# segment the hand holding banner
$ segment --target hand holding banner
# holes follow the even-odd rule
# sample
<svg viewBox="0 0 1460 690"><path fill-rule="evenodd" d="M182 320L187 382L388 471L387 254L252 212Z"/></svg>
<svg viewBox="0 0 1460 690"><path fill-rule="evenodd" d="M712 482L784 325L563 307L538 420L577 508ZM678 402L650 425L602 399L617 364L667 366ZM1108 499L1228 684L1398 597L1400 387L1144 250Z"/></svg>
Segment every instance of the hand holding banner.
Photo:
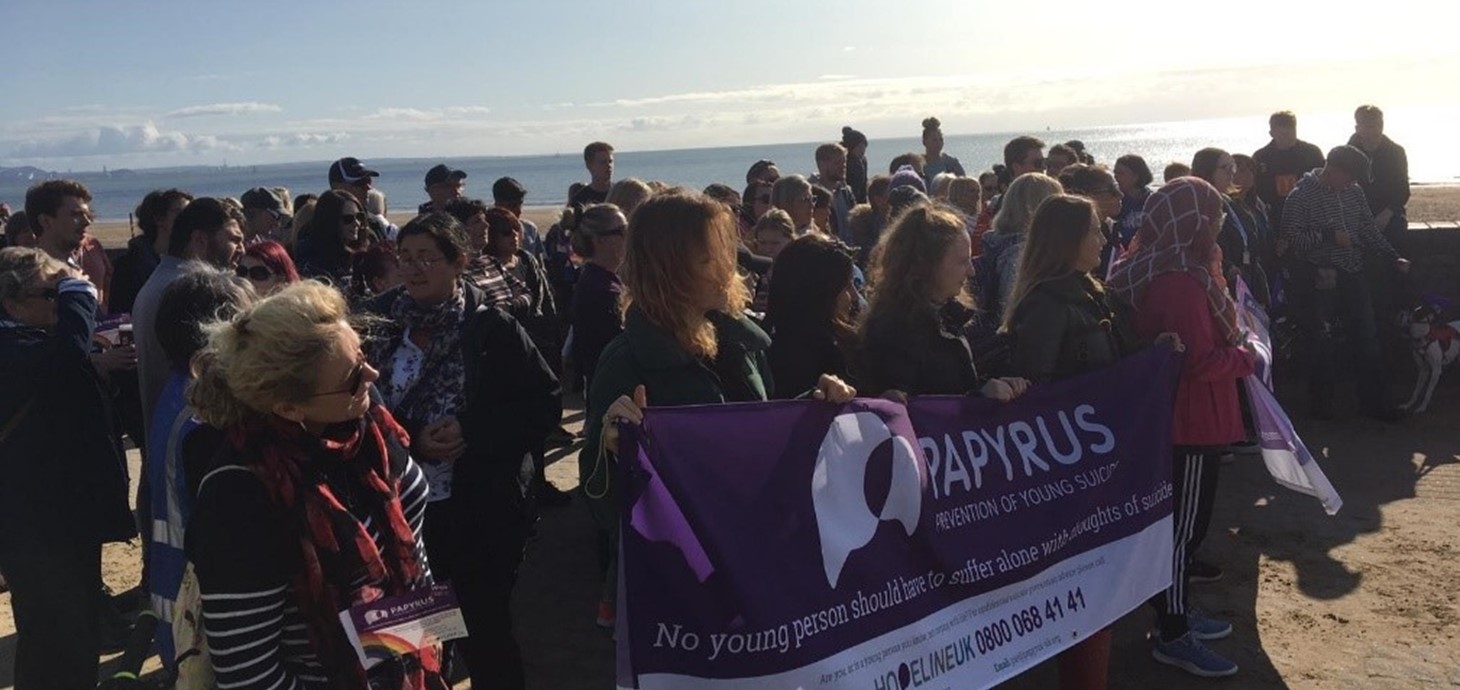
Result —
<svg viewBox="0 0 1460 690"><path fill-rule="evenodd" d="M623 437L618 684L626 688L848 688L987 687L1000 683L1099 630L1170 584L1172 543L1170 414L1179 362L1167 348L1153 348L1096 374L1033 388L1016 402L1006 404L975 397L915 397L907 405L860 399L844 406L796 401L647 409L642 426Z"/></svg>

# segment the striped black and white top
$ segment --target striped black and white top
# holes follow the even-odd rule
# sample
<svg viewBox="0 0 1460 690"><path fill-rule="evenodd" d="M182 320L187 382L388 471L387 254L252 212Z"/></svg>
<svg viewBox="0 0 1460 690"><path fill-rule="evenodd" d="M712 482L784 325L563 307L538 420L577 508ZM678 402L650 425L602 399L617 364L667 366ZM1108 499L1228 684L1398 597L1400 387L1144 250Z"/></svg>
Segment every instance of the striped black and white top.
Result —
<svg viewBox="0 0 1460 690"><path fill-rule="evenodd" d="M225 690L308 690L330 686L310 639L304 618L293 602L292 579L302 566L295 528L282 508L274 504L253 472L236 464L216 468L203 479L187 534L187 553L194 566L202 596L203 624L218 688ZM426 564L423 530L428 484L420 467L407 457L401 474L401 505L415 536L417 557ZM380 533L368 516L357 513L371 538L383 548ZM425 568L420 587L430 583L429 568Z"/></svg>
<svg viewBox="0 0 1460 690"><path fill-rule="evenodd" d="M1304 176L1286 199L1282 213L1280 238L1291 246L1295 258L1316 266L1341 270L1348 273L1360 272L1363 267L1363 253L1375 254L1394 260L1399 258L1398 253L1379 232L1363 191L1357 183L1340 190L1333 190L1322 183L1318 170ZM1339 246L1335 240L1336 232L1345 232L1351 239L1350 246Z"/></svg>

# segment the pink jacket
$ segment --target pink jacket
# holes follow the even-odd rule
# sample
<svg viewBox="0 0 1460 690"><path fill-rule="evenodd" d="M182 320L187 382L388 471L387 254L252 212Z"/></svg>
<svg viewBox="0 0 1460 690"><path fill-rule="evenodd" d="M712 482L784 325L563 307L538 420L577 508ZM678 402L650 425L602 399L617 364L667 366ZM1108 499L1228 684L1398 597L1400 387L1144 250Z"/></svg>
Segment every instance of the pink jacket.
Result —
<svg viewBox="0 0 1460 690"><path fill-rule="evenodd" d="M1175 401L1173 439L1174 445L1214 446L1231 444L1245 438L1237 389L1240 379L1254 372L1253 356L1242 348L1226 344L1212 315L1203 286L1196 278L1184 273L1167 273L1155 278L1145 291L1141 304L1137 305L1135 324L1138 335L1148 341L1165 332L1177 332L1186 348L1184 364Z"/></svg>

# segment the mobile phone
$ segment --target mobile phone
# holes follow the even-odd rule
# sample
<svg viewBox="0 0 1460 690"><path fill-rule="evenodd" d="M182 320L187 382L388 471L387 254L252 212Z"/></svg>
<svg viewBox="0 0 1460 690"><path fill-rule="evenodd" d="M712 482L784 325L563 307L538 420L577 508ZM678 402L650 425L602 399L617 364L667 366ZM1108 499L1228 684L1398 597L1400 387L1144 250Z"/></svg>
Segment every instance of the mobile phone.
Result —
<svg viewBox="0 0 1460 690"><path fill-rule="evenodd" d="M120 324L118 332L118 345L124 347L134 345L134 336L132 323L127 324Z"/></svg>

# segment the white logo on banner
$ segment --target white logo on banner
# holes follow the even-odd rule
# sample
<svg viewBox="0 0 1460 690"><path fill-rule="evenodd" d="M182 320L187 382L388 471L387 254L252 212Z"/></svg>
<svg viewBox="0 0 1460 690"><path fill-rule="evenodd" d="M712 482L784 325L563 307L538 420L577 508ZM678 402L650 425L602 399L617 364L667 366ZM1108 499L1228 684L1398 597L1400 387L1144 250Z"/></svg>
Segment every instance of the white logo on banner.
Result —
<svg viewBox="0 0 1460 690"><path fill-rule="evenodd" d="M899 521L909 536L916 530L920 517L923 486L922 467L912 444L902 437L894 435L878 415L869 411L838 415L832 422L818 452L811 488L826 575L830 586L836 587L843 567L851 553L869 543L881 521L894 520ZM868 504L865 491L866 473L872 453L889 440L892 452L891 481L887 497L878 515L874 514Z"/></svg>

